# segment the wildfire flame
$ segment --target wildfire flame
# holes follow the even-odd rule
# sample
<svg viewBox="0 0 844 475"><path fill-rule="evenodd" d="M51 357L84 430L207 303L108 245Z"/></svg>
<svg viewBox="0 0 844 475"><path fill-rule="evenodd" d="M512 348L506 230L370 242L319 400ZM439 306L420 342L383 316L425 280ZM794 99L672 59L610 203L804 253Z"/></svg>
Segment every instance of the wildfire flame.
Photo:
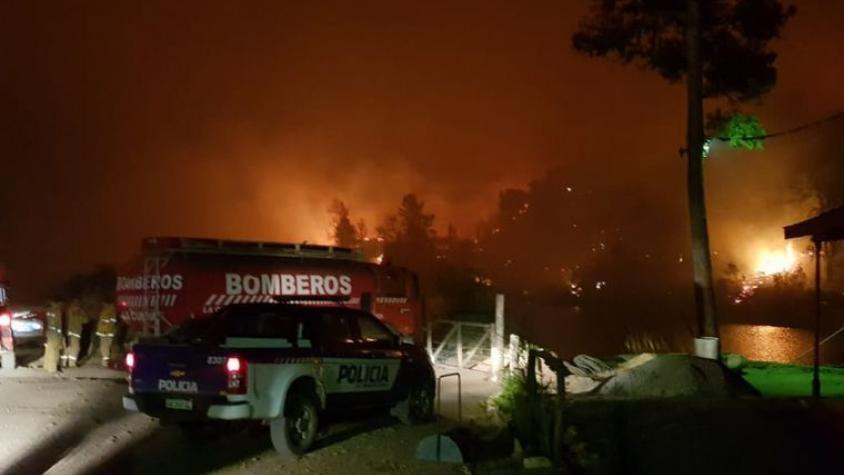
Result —
<svg viewBox="0 0 844 475"><path fill-rule="evenodd" d="M791 243L788 243L784 249L776 250L772 251L767 249L760 250L756 273L763 275L772 275L785 273L793 271L797 264L797 256L792 247Z"/></svg>

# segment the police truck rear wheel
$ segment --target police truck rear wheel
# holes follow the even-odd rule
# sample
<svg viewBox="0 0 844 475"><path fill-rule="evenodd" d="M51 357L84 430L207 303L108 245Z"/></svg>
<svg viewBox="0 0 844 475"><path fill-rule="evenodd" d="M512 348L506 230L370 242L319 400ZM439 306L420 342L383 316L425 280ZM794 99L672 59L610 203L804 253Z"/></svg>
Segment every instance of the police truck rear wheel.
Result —
<svg viewBox="0 0 844 475"><path fill-rule="evenodd" d="M270 428L272 443L277 452L283 456L301 456L311 447L316 438L318 427L318 412L314 399L303 394L294 394L289 397L286 404L284 416L271 421Z"/></svg>
<svg viewBox="0 0 844 475"><path fill-rule="evenodd" d="M409 419L414 423L418 423L430 421L433 417L434 391L433 386L429 384L421 383L411 389L408 399Z"/></svg>
<svg viewBox="0 0 844 475"><path fill-rule="evenodd" d="M416 382L409 390L407 397L392 408L391 414L398 418L403 424L416 424L426 422L433 419L433 408L434 392L433 385L422 382Z"/></svg>

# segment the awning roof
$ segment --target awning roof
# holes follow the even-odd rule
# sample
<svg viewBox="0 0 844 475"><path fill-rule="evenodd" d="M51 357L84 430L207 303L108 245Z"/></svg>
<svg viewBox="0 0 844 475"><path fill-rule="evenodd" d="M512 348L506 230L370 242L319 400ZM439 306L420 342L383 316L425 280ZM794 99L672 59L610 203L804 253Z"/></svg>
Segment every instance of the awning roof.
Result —
<svg viewBox="0 0 844 475"><path fill-rule="evenodd" d="M784 227L785 239L790 239L802 237L811 237L815 240L822 241L831 241L844 239L844 207L827 211L815 217Z"/></svg>

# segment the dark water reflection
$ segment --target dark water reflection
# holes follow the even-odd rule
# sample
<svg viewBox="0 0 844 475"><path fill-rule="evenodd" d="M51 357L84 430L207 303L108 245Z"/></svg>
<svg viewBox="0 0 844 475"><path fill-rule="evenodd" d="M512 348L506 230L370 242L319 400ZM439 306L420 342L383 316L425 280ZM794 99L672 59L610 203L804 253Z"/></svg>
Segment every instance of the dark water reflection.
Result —
<svg viewBox="0 0 844 475"><path fill-rule="evenodd" d="M722 349L726 352L739 354L750 360L789 363L795 362L804 363L809 363L811 359L811 353L796 361L799 357L812 348L813 342L813 334L810 330L766 325L729 324L721 326ZM831 340L830 345L835 344Z"/></svg>

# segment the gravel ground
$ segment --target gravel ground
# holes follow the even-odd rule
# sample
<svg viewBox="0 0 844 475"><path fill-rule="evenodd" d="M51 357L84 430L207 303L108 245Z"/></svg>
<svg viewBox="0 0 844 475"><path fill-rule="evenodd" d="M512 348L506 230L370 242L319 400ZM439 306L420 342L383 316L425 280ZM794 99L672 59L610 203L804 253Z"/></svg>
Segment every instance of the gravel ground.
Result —
<svg viewBox="0 0 844 475"><path fill-rule="evenodd" d="M0 373L0 474L152 474L156 475L204 473L235 474L258 473L323 474L346 473L350 474L383 473L433 474L467 473L463 465L445 465L415 460L415 447L422 438L450 428L456 422L446 419L427 425L405 426L385 415L333 422L324 429L317 448L299 460L283 460L272 451L266 427L230 434L202 444L188 443L175 427L160 427L155 420L143 415L124 412L120 397L127 391L123 373L92 367L67 371L60 375L49 375L40 370L22 369ZM478 405L494 387L480 377L469 375L464 379L464 418L477 413ZM448 418L456 416L456 393L444 385L442 411Z"/></svg>

